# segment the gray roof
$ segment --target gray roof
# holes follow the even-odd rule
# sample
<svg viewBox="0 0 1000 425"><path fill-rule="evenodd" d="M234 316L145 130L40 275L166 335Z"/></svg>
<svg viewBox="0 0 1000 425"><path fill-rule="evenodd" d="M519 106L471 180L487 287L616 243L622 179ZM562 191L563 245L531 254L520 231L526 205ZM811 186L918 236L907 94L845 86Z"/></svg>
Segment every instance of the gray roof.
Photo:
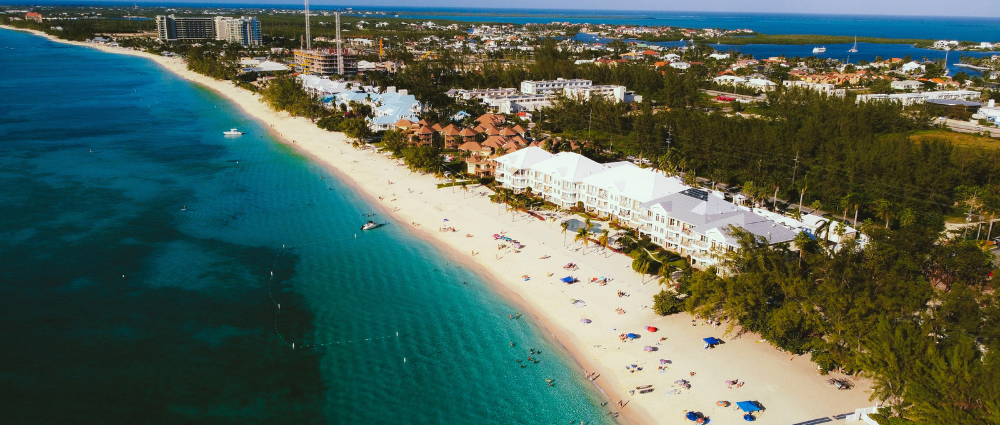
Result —
<svg viewBox="0 0 1000 425"><path fill-rule="evenodd" d="M650 209L656 206L664 210L669 217L682 221L693 226L695 231L704 235L713 230L717 230L729 244L735 244L736 240L729 233L727 229L730 225L742 228L756 235L764 238L772 244L776 243L792 241L797 233L796 232L754 213L701 190L692 188L681 192L665 196L643 204L643 208Z"/></svg>
<svg viewBox="0 0 1000 425"><path fill-rule="evenodd" d="M941 105L946 106L954 106L958 105L963 106L981 107L983 105L978 102L961 100L955 99L927 99L926 102L928 103Z"/></svg>

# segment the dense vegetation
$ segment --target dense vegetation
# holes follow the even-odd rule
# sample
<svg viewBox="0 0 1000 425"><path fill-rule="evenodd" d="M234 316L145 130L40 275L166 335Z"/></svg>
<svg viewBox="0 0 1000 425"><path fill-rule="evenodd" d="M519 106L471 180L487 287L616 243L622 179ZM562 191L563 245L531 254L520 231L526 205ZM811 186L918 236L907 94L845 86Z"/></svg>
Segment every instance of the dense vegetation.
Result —
<svg viewBox="0 0 1000 425"><path fill-rule="evenodd" d="M191 47L187 52L185 56L188 69L195 72L220 80L232 80L237 77L239 70L238 58L240 53L240 47L235 45L223 50L221 57L218 51L201 46Z"/></svg>
<svg viewBox="0 0 1000 425"><path fill-rule="evenodd" d="M102 19L66 19L46 20L40 23L29 20L11 20L7 17L0 17L0 23L16 27L41 31L63 39L74 41L82 41L93 38L95 34L132 33L136 33L155 30L155 22L148 20Z"/></svg>
<svg viewBox="0 0 1000 425"><path fill-rule="evenodd" d="M865 246L848 243L833 251L821 242L800 236L801 252L792 252L785 246L773 247L743 230L732 229L742 249L725 254L720 269L694 273L681 281L678 290L687 297L682 301L667 291L658 296L657 303L709 317L729 319L737 332L755 331L776 346L794 353L807 353L825 371L837 369L870 377L874 380L873 398L896 407L896 413L922 423L996 423L1000 422L999 383L994 377L1000 372L1000 307L996 305L995 284L991 278L993 256L974 242L955 238L940 244L941 223L929 217L890 231L879 226L865 227L871 241Z"/></svg>
<svg viewBox="0 0 1000 425"><path fill-rule="evenodd" d="M670 67L663 70L653 69L649 64L638 62L621 63L611 66L588 63L577 65L570 53L559 49L554 39L544 39L535 51L533 61L486 61L471 63L461 57L444 53L435 61L414 61L399 73L393 75L373 73L365 76L370 83L383 86L390 85L407 88L421 101L442 108L449 106L455 101L444 94L451 88L518 87L523 80L542 80L560 78L580 78L592 80L596 84L621 84L640 94L657 96L664 90L669 91L683 87L674 83L680 79L702 82L707 74L706 68L696 67L684 75ZM695 52L707 54L708 50L696 48Z"/></svg>

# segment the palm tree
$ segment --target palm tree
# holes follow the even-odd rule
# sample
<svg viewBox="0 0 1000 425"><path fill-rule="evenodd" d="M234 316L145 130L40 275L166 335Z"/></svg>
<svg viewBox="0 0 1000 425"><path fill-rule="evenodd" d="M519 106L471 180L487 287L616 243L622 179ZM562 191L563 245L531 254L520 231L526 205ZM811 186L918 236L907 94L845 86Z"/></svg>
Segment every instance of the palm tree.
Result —
<svg viewBox="0 0 1000 425"><path fill-rule="evenodd" d="M511 197L509 189L499 188L494 198L495 202L496 202L502 206L506 204L510 201ZM500 212L498 209L498 215Z"/></svg>
<svg viewBox="0 0 1000 425"><path fill-rule="evenodd" d="M1000 197L993 194L989 194L982 197L982 213L989 217L990 224L986 240L990 240L992 233L993 225L998 215L1000 215Z"/></svg>
<svg viewBox="0 0 1000 425"><path fill-rule="evenodd" d="M575 238L575 242L582 241L585 246L583 253L585 256L586 249L589 245L589 240L588 238L589 234L589 230L585 228L581 228L577 230Z"/></svg>
<svg viewBox="0 0 1000 425"><path fill-rule="evenodd" d="M888 229L889 228L890 220L895 217L894 206L889 200L883 199L878 199L873 205L877 217L885 220L885 228Z"/></svg>
<svg viewBox="0 0 1000 425"><path fill-rule="evenodd" d="M855 208L854 223L856 229L858 225L858 219L859 211L861 206L864 201L862 194L856 192L851 195L852 204Z"/></svg>
<svg viewBox="0 0 1000 425"><path fill-rule="evenodd" d="M564 235L564 247L566 244L566 233L568 229L569 225L569 221L563 221L560 225L562 229L561 233Z"/></svg>
<svg viewBox="0 0 1000 425"><path fill-rule="evenodd" d="M609 230L603 228L601 236L598 237L598 244L604 249L605 253L606 253L610 239L609 234Z"/></svg>
<svg viewBox="0 0 1000 425"><path fill-rule="evenodd" d="M672 286L676 283L673 278L673 274L681 269L676 265L669 262L664 262L660 269L660 277L659 284L664 285Z"/></svg>
<svg viewBox="0 0 1000 425"><path fill-rule="evenodd" d="M803 232L799 232L795 237L793 241L799 252L799 267L802 268L802 262L806 248L812 241L812 239L807 233Z"/></svg>
<svg viewBox="0 0 1000 425"><path fill-rule="evenodd" d="M463 199L465 198L469 190L467 183L467 181L463 181L462 183L461 181L461 189L465 192L463 195Z"/></svg>
<svg viewBox="0 0 1000 425"><path fill-rule="evenodd" d="M838 222L834 230L836 234L840 237L844 237L843 236L846 232L847 228L846 221L842 221L844 222Z"/></svg>
<svg viewBox="0 0 1000 425"><path fill-rule="evenodd" d="M585 225L586 229L590 230L592 226L592 221L590 217L585 217Z"/></svg>
<svg viewBox="0 0 1000 425"><path fill-rule="evenodd" d="M848 219L847 213L851 205L851 200L849 195L842 198L841 198L840 202L840 206L843 210L843 213L844 221L847 221Z"/></svg>
<svg viewBox="0 0 1000 425"><path fill-rule="evenodd" d="M808 185L806 179L802 179L800 184L801 186L800 193L799 208L800 212L803 207L804 197L805 192L808 189Z"/></svg>

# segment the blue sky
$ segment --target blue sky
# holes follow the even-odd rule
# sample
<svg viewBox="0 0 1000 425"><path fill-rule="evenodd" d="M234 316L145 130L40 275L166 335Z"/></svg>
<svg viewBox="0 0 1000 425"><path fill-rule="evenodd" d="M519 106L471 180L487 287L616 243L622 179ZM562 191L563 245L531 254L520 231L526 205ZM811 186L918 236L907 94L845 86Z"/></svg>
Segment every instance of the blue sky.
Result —
<svg viewBox="0 0 1000 425"><path fill-rule="evenodd" d="M618 2L603 0L508 0L500 2L493 0L399 0L333 1L311 0L311 4L329 5L340 4L357 7L433 7L525 9L599 9L678 11L742 12L799 13L862 15L912 15L945 16L1000 17L1000 3L996 0L952 0L948 1L930 0L697 0L630 0L626 2ZM302 1L274 0L173 0L186 3L193 2L217 3L270 4L300 3Z"/></svg>

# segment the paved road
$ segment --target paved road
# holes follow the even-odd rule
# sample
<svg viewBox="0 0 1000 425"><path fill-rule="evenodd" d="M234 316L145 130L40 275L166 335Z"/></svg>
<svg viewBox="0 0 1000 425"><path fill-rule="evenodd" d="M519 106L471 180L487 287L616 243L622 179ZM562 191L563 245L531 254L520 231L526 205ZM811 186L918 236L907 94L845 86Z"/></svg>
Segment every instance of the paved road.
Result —
<svg viewBox="0 0 1000 425"><path fill-rule="evenodd" d="M962 121L950 119L939 119L934 120L935 124L945 123L952 131L967 133L980 132L989 132L992 137L1000 137L1000 128L994 127L986 127L966 121Z"/></svg>

